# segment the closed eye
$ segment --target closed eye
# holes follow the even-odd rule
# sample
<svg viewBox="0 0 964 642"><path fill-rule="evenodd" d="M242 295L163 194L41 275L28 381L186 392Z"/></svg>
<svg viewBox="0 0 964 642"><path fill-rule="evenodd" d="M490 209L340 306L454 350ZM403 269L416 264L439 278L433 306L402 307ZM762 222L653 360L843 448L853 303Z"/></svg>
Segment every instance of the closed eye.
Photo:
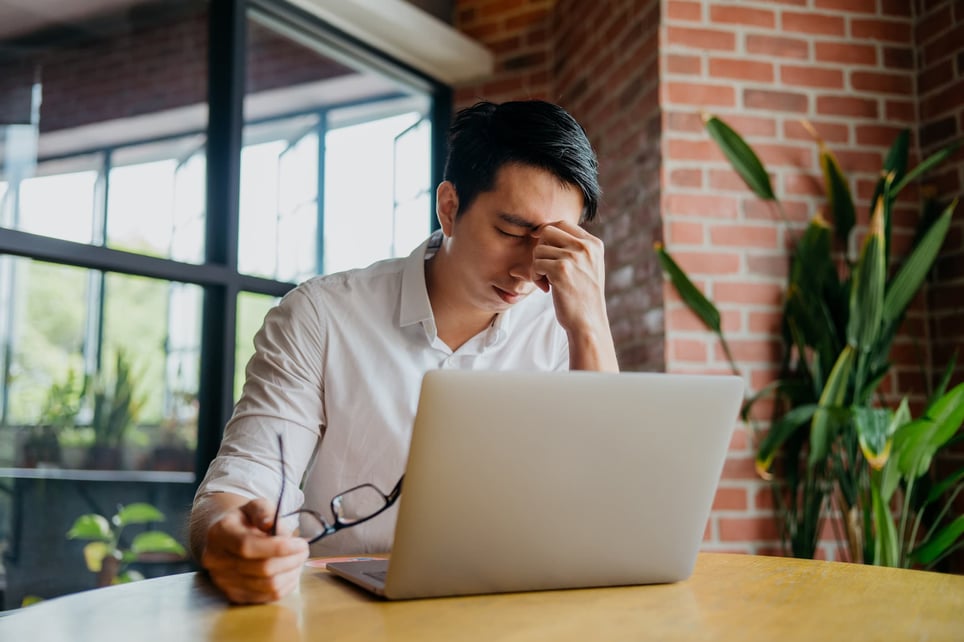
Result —
<svg viewBox="0 0 964 642"><path fill-rule="evenodd" d="M503 236L515 239L522 239L526 237L526 234L518 235L509 233L505 231L500 228L496 228L499 233Z"/></svg>

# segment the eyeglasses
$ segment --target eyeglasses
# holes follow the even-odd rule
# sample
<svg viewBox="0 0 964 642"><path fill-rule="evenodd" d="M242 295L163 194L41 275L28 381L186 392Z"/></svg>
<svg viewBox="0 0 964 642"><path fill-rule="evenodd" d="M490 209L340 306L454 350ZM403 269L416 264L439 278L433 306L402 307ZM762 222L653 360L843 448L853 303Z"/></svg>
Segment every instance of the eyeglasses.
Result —
<svg viewBox="0 0 964 642"><path fill-rule="evenodd" d="M285 487L285 467L283 441L279 433L278 441L281 469L281 488L276 505L271 531L271 535L276 535L279 519L297 515L299 519L298 535L312 544L342 529L352 527L370 520L386 510L395 503L400 495L404 474L398 481L390 492L386 494L372 484L367 483L353 487L334 496L330 503L331 512L334 517L334 523L330 522L317 511L303 508L281 515L280 513Z"/></svg>

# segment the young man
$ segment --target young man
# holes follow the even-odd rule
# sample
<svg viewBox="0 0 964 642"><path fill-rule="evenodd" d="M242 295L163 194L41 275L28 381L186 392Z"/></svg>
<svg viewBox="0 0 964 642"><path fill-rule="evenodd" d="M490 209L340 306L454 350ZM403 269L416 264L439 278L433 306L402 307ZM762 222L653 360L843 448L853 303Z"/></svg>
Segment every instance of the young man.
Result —
<svg viewBox="0 0 964 642"><path fill-rule="evenodd" d="M283 526L271 534L282 478L277 434L283 438L286 485L281 513L304 507L326 512L332 496L365 482L389 490L402 474L423 373L436 368L515 370L618 370L604 298L603 244L578 225L595 217L599 192L596 159L582 128L561 108L538 100L500 104L480 103L459 113L453 123L444 180L437 188L437 214L442 228L407 258L383 261L366 268L311 279L291 292L268 315L255 340L256 352L247 366L245 386L216 457L198 491L191 519L192 550L217 586L234 602L249 603L275 600L295 589L309 545ZM313 555L350 554L389 550L395 516L385 514L312 545Z"/></svg>

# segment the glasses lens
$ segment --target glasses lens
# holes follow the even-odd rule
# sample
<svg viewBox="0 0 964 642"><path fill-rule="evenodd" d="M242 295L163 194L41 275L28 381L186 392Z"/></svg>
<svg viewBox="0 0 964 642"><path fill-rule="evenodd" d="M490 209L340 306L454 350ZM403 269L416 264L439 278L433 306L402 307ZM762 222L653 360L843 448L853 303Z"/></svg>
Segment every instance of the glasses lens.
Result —
<svg viewBox="0 0 964 642"><path fill-rule="evenodd" d="M310 540L319 536L325 532L330 526L317 514L304 510L297 513L299 522L298 535L302 538Z"/></svg>
<svg viewBox="0 0 964 642"><path fill-rule="evenodd" d="M369 485L363 485L336 496L331 503L337 520L341 523L347 525L369 518L383 509L387 503L385 496L376 487Z"/></svg>

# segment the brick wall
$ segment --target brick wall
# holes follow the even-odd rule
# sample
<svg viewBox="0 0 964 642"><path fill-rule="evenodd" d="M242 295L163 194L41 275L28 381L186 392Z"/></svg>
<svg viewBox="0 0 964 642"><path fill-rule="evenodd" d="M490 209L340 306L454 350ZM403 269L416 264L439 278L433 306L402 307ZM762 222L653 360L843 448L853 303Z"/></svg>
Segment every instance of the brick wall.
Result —
<svg viewBox="0 0 964 642"><path fill-rule="evenodd" d="M808 118L834 151L849 178L858 210L858 239L868 221L869 201L886 151L901 127L913 131L912 162L964 128L960 3L941 0L793 0L679 0L578 2L574 0L457 0L455 26L494 50L498 66L492 79L457 91L457 107L479 98L498 100L546 96L570 110L584 125L598 152L605 197L595 232L607 242L607 294L621 365L626 369L664 369L676 372L727 372L728 366L719 344L685 308L670 287L663 287L650 247L660 237L697 282L718 304L737 364L754 391L776 376L781 348L779 326L789 244L824 201L816 145L798 120ZM963 242L959 215L943 254L930 301L935 321L928 324L928 299L919 296L895 345L893 375L883 385L889 394L913 392L919 406L925 387L918 363L930 363L930 333L934 334L936 361L962 339ZM754 474L752 437L738 425L706 535L706 549L769 553L778 547L769 488ZM789 227L747 191L702 129L699 113L704 110L723 116L762 154L791 222ZM917 188L907 190L894 212L894 250L899 256L910 244L920 208ZM942 193L960 192L961 162L937 177ZM838 553L829 542L819 554L832 558Z"/></svg>
<svg viewBox="0 0 964 642"><path fill-rule="evenodd" d="M488 46L496 56L495 76L481 83L457 88L456 107L466 106L477 100L548 99L568 109L586 129L598 155L603 193L598 222L591 228L607 245L607 293L619 361L626 370L661 370L664 365L663 317L661 275L651 250L653 241L660 239L659 193L660 133L657 80L658 0L587 2L572 0L461 0L456 3L456 28Z"/></svg>
<svg viewBox="0 0 964 642"><path fill-rule="evenodd" d="M964 19L964 4L947 0L916 0L917 85L920 123L919 132L922 154L927 155L964 134ZM935 373L943 372L951 352L964 349L964 217L959 207L937 263L928 298ZM937 191L945 203L952 196L961 194L964 183L964 153L959 152L943 170L935 173ZM959 360L955 380L964 381L964 353Z"/></svg>

